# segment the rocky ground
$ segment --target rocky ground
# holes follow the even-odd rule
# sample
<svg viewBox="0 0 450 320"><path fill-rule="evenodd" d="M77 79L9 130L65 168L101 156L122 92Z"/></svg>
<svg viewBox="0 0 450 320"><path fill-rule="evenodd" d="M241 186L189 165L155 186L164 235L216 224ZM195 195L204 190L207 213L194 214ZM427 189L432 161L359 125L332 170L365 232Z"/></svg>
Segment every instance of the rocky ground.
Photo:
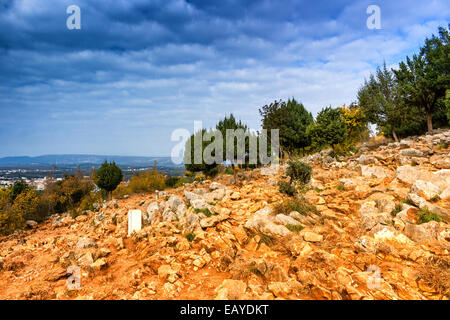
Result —
<svg viewBox="0 0 450 320"><path fill-rule="evenodd" d="M364 144L352 157L335 159L325 156L325 152L304 158L313 166L313 178L303 196L318 209L303 215L297 212L274 214L272 206L289 197L278 192L277 182L283 179L285 166L259 169L241 174L240 183L235 186L230 175L161 193L157 201L154 195L135 195L101 204L97 210L73 219L68 215L54 215L46 222L0 239L0 298L5 299L446 299L450 297L449 219L450 205L450 130L430 135L411 138L397 143ZM143 213L143 230L128 237L127 214L129 209L141 209ZM419 224L419 214L424 207L439 214L444 220ZM79 266L80 289L70 291L67 282L70 273L77 274L71 266ZM301 225L304 229L291 227Z"/></svg>

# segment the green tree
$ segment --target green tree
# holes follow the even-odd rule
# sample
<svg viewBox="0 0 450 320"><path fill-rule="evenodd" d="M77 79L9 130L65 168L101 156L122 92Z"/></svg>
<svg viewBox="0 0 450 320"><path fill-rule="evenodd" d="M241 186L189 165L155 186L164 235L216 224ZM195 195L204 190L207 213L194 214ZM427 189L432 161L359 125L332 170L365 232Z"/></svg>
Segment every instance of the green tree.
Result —
<svg viewBox="0 0 450 320"><path fill-rule="evenodd" d="M328 107L326 107L319 112L314 123L309 126L307 131L309 136L311 137L313 147L318 148L325 146L331 146L335 154L335 146L340 143L344 142L347 138L347 127L345 122L342 118L341 110Z"/></svg>
<svg viewBox="0 0 450 320"><path fill-rule="evenodd" d="M397 83L394 75L392 71L387 69L386 64L384 64L382 68L377 68L376 75L371 75L368 81L365 81L364 85L358 90L358 96L359 104L362 108L365 116L369 122L373 123L382 128L390 127L392 136L397 143L398 141L397 129L401 127L404 116L408 114L402 100L399 97Z"/></svg>
<svg viewBox="0 0 450 320"><path fill-rule="evenodd" d="M281 100L262 107L259 112L262 117L262 125L263 129L267 129L270 138L270 130L275 129L279 129L279 134L280 150L282 154L284 153L291 154L295 149L300 148L304 151L304 148L311 144L310 138L306 132L307 127L313 122L313 116L304 108L303 104L299 103L294 98L291 100L289 99L287 103Z"/></svg>
<svg viewBox="0 0 450 320"><path fill-rule="evenodd" d="M117 166L115 162L108 163L105 159L105 161L96 172L96 182L98 187L106 191L110 195L117 187L123 179L123 174L121 169Z"/></svg>
<svg viewBox="0 0 450 320"><path fill-rule="evenodd" d="M450 123L450 90L449 88L446 92L445 106L446 106L447 121Z"/></svg>
<svg viewBox="0 0 450 320"><path fill-rule="evenodd" d="M28 184L24 181L22 180L18 180L20 181L16 181L13 185L10 193L11 201L13 203L16 198L18 196L23 192L29 188Z"/></svg>
<svg viewBox="0 0 450 320"><path fill-rule="evenodd" d="M214 138L211 139L211 141L205 141L203 138L208 132L211 133L211 130L202 129L201 131L198 131L189 138L186 142L184 154L184 162L186 170L193 172L203 172L204 174L208 174L215 171L214 169L219 165L216 163L209 164L205 162L204 154L205 148L213 142L214 142ZM195 139L199 144L200 148L201 149L197 150L198 154L197 157L200 159L196 159L195 154L196 153L195 146Z"/></svg>
<svg viewBox="0 0 450 320"><path fill-rule="evenodd" d="M303 104L298 102L293 98L292 100L288 100L287 107L291 116L289 119L288 126L293 132L290 140L292 145L287 149L292 150L297 148L301 148L304 154L305 148L311 145L311 139L307 133L307 129L310 124L313 123L313 117L311 113L307 111Z"/></svg>
<svg viewBox="0 0 450 320"><path fill-rule="evenodd" d="M414 107L423 112L426 116L428 132L432 132L433 128L433 114L440 112L444 114L445 103L444 102L446 90L450 87L450 41L449 30L441 27L439 30L439 36L434 35L430 38L425 40L425 45L421 48L420 54L415 55L411 58L407 57L405 62L401 62L398 70L393 70L397 79L399 91L404 103Z"/></svg>

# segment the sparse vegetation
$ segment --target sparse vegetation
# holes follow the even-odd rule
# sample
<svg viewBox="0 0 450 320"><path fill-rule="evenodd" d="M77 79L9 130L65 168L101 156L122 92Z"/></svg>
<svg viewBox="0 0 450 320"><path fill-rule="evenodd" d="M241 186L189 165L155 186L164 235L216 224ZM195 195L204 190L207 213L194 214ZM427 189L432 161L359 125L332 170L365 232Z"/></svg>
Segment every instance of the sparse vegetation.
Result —
<svg viewBox="0 0 450 320"><path fill-rule="evenodd" d="M303 215L305 215L312 212L316 214L317 210L313 205L309 204L305 198L303 197L296 197L298 198L288 199L283 201L283 202L276 204L273 208L274 215L275 214L288 214L293 211L296 211Z"/></svg>
<svg viewBox="0 0 450 320"><path fill-rule="evenodd" d="M289 182L284 181L280 181L278 182L279 192L282 193L283 193L289 196L294 196L296 192L296 191L295 187L290 184Z"/></svg>
<svg viewBox="0 0 450 320"><path fill-rule="evenodd" d="M188 241L191 242L195 239L196 235L192 233L187 233L185 236Z"/></svg>
<svg viewBox="0 0 450 320"><path fill-rule="evenodd" d="M399 204L398 203L392 211L391 210L391 215L394 217L400 212L402 211L402 206Z"/></svg>
<svg viewBox="0 0 450 320"><path fill-rule="evenodd" d="M420 224L427 223L431 221L443 222L441 221L443 221L442 217L438 214L434 212L433 212L426 208L421 208L418 214L419 218L419 219L418 223Z"/></svg>
<svg viewBox="0 0 450 320"><path fill-rule="evenodd" d="M304 229L304 227L300 225L287 224L286 227L286 228L292 232L299 232Z"/></svg>
<svg viewBox="0 0 450 320"><path fill-rule="evenodd" d="M297 159L293 159L295 160L289 160L288 162L288 166L286 170L286 174L290 177L292 183L293 182L299 182L302 184L308 184L311 179L312 172L312 168L307 164L304 163Z"/></svg>
<svg viewBox="0 0 450 320"><path fill-rule="evenodd" d="M194 208L195 213L203 213L206 217L210 217L214 215L218 215L216 214L218 213L212 212L207 208L200 209L196 208L195 210Z"/></svg>

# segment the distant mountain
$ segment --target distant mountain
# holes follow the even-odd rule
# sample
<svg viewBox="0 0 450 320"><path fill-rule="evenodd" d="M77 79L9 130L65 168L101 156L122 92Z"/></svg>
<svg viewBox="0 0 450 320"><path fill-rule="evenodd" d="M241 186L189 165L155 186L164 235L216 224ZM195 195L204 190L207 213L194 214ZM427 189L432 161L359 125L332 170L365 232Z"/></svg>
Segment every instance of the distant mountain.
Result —
<svg viewBox="0 0 450 320"><path fill-rule="evenodd" d="M84 155L76 154L72 155L68 154L66 155L45 155L33 157L23 156L0 158L0 166L6 167L15 166L40 166L63 165L85 165L87 164L98 165L104 162L105 160L110 161L114 161L119 165L123 166L142 167L152 166L156 160L158 167L177 167L181 166L173 163L170 157L153 157L131 156L117 156L95 155Z"/></svg>

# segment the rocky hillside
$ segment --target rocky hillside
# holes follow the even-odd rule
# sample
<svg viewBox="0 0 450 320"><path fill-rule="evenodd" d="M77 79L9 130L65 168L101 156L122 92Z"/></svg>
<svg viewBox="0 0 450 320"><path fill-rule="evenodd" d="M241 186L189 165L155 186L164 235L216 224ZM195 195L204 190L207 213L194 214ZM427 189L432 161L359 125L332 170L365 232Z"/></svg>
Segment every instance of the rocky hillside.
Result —
<svg viewBox="0 0 450 320"><path fill-rule="evenodd" d="M213 181L205 181L162 193L157 201L154 194L136 195L100 204L97 210L73 219L68 215L54 215L45 223L0 239L0 298L5 299L329 299L448 299L450 295L450 229L448 223L450 208L450 130L438 134L412 138L396 143L364 146L353 156L336 160L319 153L303 159L313 167L313 178L304 194L305 199L317 209L304 214L295 212L274 213L274 206L289 197L279 192L277 182L283 179L285 167L258 169L241 175L240 184L234 185L231 176L222 176ZM143 229L127 237L127 214L129 209L140 209L143 213ZM68 266L79 266L81 281L79 290L68 290ZM424 222L432 218L443 221Z"/></svg>

